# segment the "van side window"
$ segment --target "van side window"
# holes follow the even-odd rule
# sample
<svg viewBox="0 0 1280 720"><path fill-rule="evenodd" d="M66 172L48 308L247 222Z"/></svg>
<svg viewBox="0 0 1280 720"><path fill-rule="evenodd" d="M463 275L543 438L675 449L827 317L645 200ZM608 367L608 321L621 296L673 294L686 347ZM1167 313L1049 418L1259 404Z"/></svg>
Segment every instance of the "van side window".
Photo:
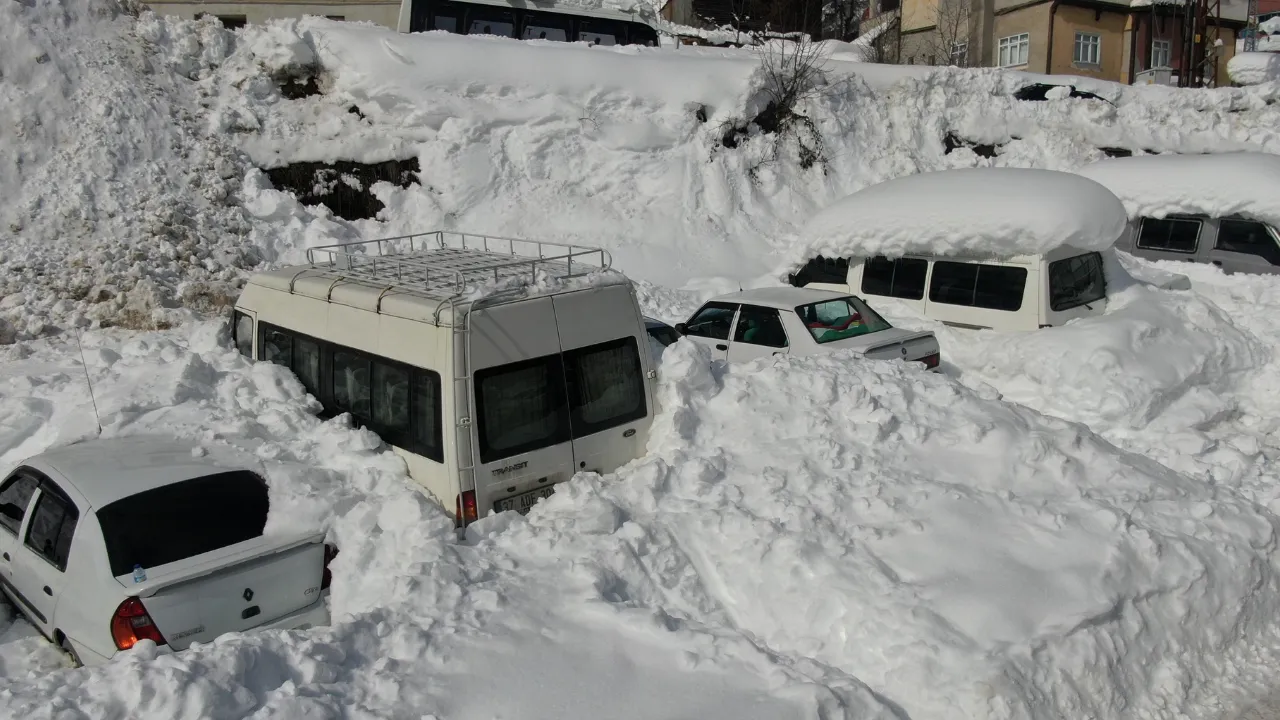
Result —
<svg viewBox="0 0 1280 720"><path fill-rule="evenodd" d="M776 348L788 347L788 340L778 309L743 305L734 334L734 341L750 344Z"/></svg>
<svg viewBox="0 0 1280 720"><path fill-rule="evenodd" d="M1280 265L1280 248L1264 223L1241 219L1225 218L1219 221L1219 228L1215 249L1232 252L1255 255L1264 259L1272 265Z"/></svg>
<svg viewBox="0 0 1280 720"><path fill-rule="evenodd" d="M78 519L78 512L72 503L46 480L42 485L42 492L35 506L25 540L26 546L48 561L60 571L65 571L75 527Z"/></svg>
<svg viewBox="0 0 1280 720"><path fill-rule="evenodd" d="M0 507L5 507L0 513L0 527L3 527L16 537L38 483L36 479L24 473L13 475L0 489Z"/></svg>
<svg viewBox="0 0 1280 720"><path fill-rule="evenodd" d="M1063 311L1098 301L1106 296L1106 287L1101 254L1094 252L1053 262L1048 265L1050 308L1054 311Z"/></svg>
<svg viewBox="0 0 1280 720"><path fill-rule="evenodd" d="M233 317L233 324L232 329L234 342L239 353L248 358L253 358L253 317L235 310Z"/></svg>
<svg viewBox="0 0 1280 720"><path fill-rule="evenodd" d="M570 431L562 358L557 354L543 357L475 371L474 376L480 458L486 464L500 459L569 441Z"/></svg>
<svg viewBox="0 0 1280 720"><path fill-rule="evenodd" d="M808 261L805 266L789 278L790 284L796 287L804 287L813 283L838 284L842 285L848 283L848 276L849 260L845 258L829 258L818 256Z"/></svg>
<svg viewBox="0 0 1280 720"><path fill-rule="evenodd" d="M647 412L643 371L635 337L631 336L612 341L569 351L563 353L570 408L570 420L573 438L581 438L644 417Z"/></svg>
<svg viewBox="0 0 1280 720"><path fill-rule="evenodd" d="M685 334L689 335L714 339L727 340L737 308L736 304L717 302L712 302L704 305L686 325Z"/></svg>
<svg viewBox="0 0 1280 720"><path fill-rule="evenodd" d="M864 261L861 291L866 294L915 300L923 299L928 268L928 261L916 258L902 258L891 260L881 255Z"/></svg>
<svg viewBox="0 0 1280 720"><path fill-rule="evenodd" d="M1142 218L1136 245L1140 249L1181 253L1196 253L1202 223L1199 219L1170 217L1162 219L1150 218Z"/></svg>
<svg viewBox="0 0 1280 720"><path fill-rule="evenodd" d="M933 302L1006 311L1018 311L1021 307L1028 272L1023 268L944 261L935 261L930 286L929 300Z"/></svg>
<svg viewBox="0 0 1280 720"><path fill-rule="evenodd" d="M262 323L260 343L263 358L292 369L306 390L321 402L327 415L349 412L357 423L375 432L387 443L443 463L442 411L439 374L328 343Z"/></svg>
<svg viewBox="0 0 1280 720"><path fill-rule="evenodd" d="M353 352L342 349L334 349L332 364L333 402L337 409L349 412L367 421L371 418L371 364L369 359Z"/></svg>

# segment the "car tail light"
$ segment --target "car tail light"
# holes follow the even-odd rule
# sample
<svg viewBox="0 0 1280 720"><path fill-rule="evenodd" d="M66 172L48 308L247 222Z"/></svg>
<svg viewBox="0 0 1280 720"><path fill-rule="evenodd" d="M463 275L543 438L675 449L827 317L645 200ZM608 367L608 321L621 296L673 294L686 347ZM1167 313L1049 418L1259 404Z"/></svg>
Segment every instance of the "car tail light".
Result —
<svg viewBox="0 0 1280 720"><path fill-rule="evenodd" d="M328 589L332 582L332 573L329 566L332 561L338 554L338 548L330 544L325 544L324 549L324 557L321 590Z"/></svg>
<svg viewBox="0 0 1280 720"><path fill-rule="evenodd" d="M923 362L926 368L931 369L937 368L940 363L940 353L934 353L921 358L920 362Z"/></svg>
<svg viewBox="0 0 1280 720"><path fill-rule="evenodd" d="M464 527L474 522L478 519L478 512L475 490L464 491L464 492L457 496L456 509L456 522L458 527Z"/></svg>
<svg viewBox="0 0 1280 720"><path fill-rule="evenodd" d="M119 605L111 621L111 634L118 650L128 650L141 640L151 640L158 645L163 645L167 642L148 614L140 599L136 597L129 597Z"/></svg>

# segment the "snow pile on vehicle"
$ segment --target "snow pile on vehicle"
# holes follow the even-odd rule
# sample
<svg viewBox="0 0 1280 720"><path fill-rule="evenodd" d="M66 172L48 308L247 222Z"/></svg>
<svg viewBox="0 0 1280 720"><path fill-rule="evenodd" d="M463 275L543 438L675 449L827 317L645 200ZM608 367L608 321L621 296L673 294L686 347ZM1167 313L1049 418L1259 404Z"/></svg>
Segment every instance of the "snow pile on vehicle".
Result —
<svg viewBox="0 0 1280 720"><path fill-rule="evenodd" d="M102 324L151 327L171 321L164 309L181 304L206 310L228 302L243 267L256 263L256 253L243 239L249 227L234 197L246 168L224 138L199 136L188 87L155 59L135 32L136 19L111 0L35 0L0 4L0 120L7 132L0 146L0 230L0 259L6 267L0 286L0 342L46 333L56 325ZM190 25L189 33L206 36L208 46L220 41L223 32L213 20Z"/></svg>
<svg viewBox="0 0 1280 720"><path fill-rule="evenodd" d="M1185 213L1224 217L1240 214L1280 226L1280 155L1241 152L1209 155L1166 155L1108 159L1077 169L1078 173L1107 187L1123 201L1131 217L1164 217L1170 214Z"/></svg>
<svg viewBox="0 0 1280 720"><path fill-rule="evenodd" d="M1069 173L1041 170L1005 168L976 168L924 173L879 183L828 206L798 231L793 260L799 265L816 256L854 258L858 257L924 255L1005 258L1042 254L1066 245L1082 250L1109 249L1127 230L1128 218L1120 201L1101 184Z"/></svg>
<svg viewBox="0 0 1280 720"><path fill-rule="evenodd" d="M1232 82L1242 85L1255 85L1280 80L1280 56L1272 52L1239 52L1229 59L1227 65L1227 72Z"/></svg>

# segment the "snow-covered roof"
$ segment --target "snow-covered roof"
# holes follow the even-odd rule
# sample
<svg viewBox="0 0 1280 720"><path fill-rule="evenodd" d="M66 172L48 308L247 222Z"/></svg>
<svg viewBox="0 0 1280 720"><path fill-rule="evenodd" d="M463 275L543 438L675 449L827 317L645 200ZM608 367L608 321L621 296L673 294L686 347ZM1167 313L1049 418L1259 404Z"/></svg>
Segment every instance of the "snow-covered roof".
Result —
<svg viewBox="0 0 1280 720"><path fill-rule="evenodd" d="M1155 155L1103 160L1081 168L1076 172L1106 186L1122 200L1131 217L1148 216L1160 217L1180 213L1216 216L1243 215L1280 225L1280 155L1242 152L1206 155Z"/></svg>
<svg viewBox="0 0 1280 720"><path fill-rule="evenodd" d="M812 219L799 233L800 243L791 260L798 266L815 256L854 257L918 255L1004 258L1044 254L1064 245L1090 251L1109 247L1126 231L1127 217L1120 201L1100 184L1066 172L1007 168L979 168L940 171L903 177L866 188L831 205Z"/></svg>

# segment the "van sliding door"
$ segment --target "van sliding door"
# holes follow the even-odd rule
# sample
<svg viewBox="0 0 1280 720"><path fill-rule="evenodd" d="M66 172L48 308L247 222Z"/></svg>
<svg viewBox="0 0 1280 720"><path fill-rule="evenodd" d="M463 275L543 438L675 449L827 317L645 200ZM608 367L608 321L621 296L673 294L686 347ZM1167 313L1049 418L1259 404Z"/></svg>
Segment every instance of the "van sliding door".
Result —
<svg viewBox="0 0 1280 720"><path fill-rule="evenodd" d="M646 380L647 341L630 290L625 286L611 286L557 295L553 298L561 348L563 353L575 469L608 473L644 452L653 403Z"/></svg>

